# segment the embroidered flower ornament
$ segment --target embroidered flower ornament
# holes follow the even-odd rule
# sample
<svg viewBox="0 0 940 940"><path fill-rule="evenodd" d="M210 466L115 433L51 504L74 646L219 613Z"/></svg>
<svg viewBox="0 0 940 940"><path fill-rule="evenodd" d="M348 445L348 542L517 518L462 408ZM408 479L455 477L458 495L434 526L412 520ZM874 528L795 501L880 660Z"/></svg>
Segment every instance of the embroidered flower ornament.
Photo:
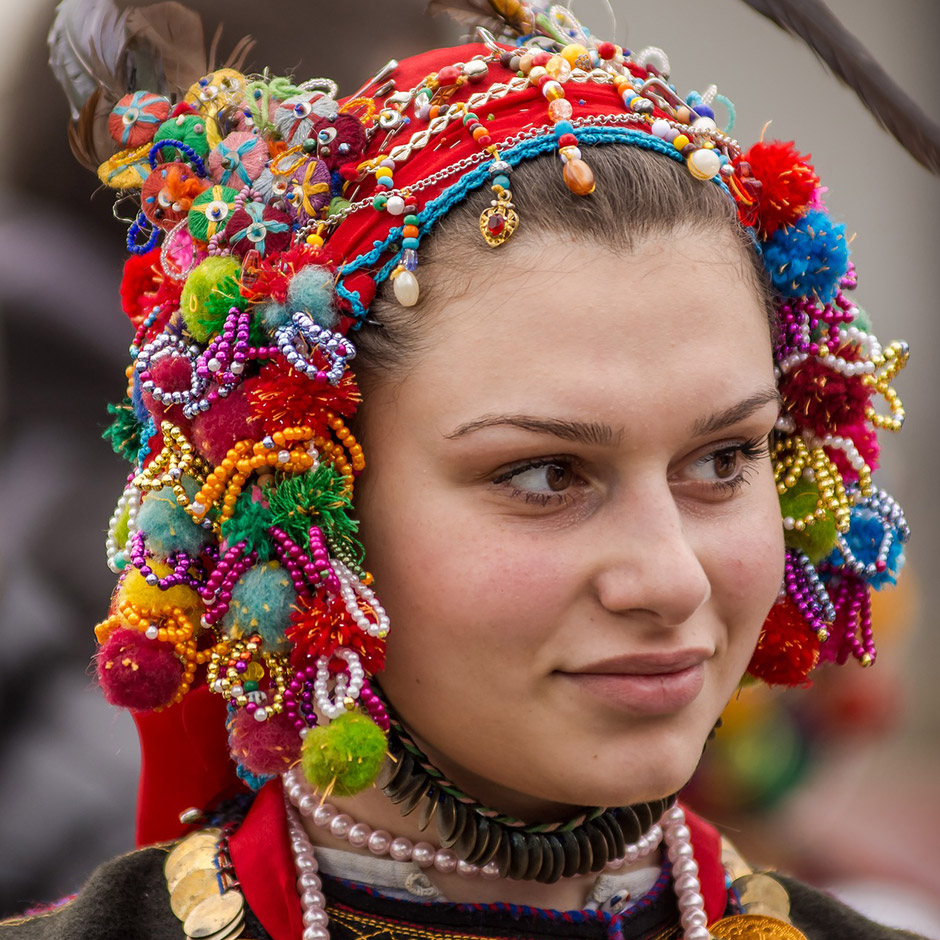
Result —
<svg viewBox="0 0 940 940"><path fill-rule="evenodd" d="M108 563L120 578L108 617L97 627L99 679L109 701L137 710L170 708L202 681L227 703L230 745L243 777L253 785L299 761L320 789L350 794L375 780L389 718L369 679L382 668L389 623L358 539L352 499L366 457L346 423L361 402L353 371L356 337L378 288L388 279L399 304L421 302L420 247L438 220L471 192L488 187L493 197L468 239L481 238L496 251L526 222L513 203L512 174L519 162L554 153L571 199L592 199L591 147L639 146L685 166L700 185L722 187L751 236L777 294L776 374L785 406L773 439L773 461L787 548L786 577L748 670L769 683L802 684L819 662L874 661L868 592L895 580L909 531L899 507L870 480L878 455L876 431L900 429L904 412L890 382L908 359L904 344L880 345L851 296L856 281L843 226L830 219L813 165L789 143L763 141L744 151L715 118L721 97L678 94L661 50L631 51L590 37L565 14L537 15L519 3L515 23L524 38L435 51L389 66L346 101L324 78L303 83L221 69L196 82L179 102L142 90L121 99L108 122L119 148L98 171L107 186L140 195L140 213L130 229L121 298L135 331L126 394L106 435L133 467L108 529Z"/></svg>

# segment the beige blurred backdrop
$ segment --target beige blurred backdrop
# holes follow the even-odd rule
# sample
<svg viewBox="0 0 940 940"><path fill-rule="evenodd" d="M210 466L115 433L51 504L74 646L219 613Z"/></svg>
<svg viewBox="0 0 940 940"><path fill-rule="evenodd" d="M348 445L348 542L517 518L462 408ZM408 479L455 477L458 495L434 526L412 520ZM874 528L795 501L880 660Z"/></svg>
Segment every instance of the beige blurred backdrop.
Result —
<svg viewBox="0 0 940 940"><path fill-rule="evenodd" d="M119 399L130 333L116 294L125 230L111 219L108 194L91 197L96 180L74 167L64 143L66 107L43 66L52 2L0 0L4 21L0 36L0 383L0 663L0 704L6 716L0 746L0 914L74 889L93 864L131 844L137 753L131 720L101 702L84 667L93 651L91 627L106 610L112 578L104 563L104 530L126 470L97 436L107 421L105 402ZM821 833L836 847L815 870L830 879L872 876L936 895L940 890L940 814L934 797L940 769L940 634L936 626L940 580L930 567L938 556L936 349L940 348L937 308L939 180L917 165L807 50L738 0L629 2L612 0L617 41L629 47L662 46L671 58L673 80L681 94L713 83L737 105L736 138L749 144L770 120L769 134L811 151L833 215L859 236L851 243L860 278L856 299L872 314L881 341L905 337L914 349L910 365L897 384L910 418L901 436L886 442L880 483L901 499L914 530L909 552L915 608L906 634L874 668L902 673L903 715L895 733L834 759L783 805L754 852L784 848L797 864ZM388 59L459 38L459 29L446 21L422 19L423 0L253 3L198 1L210 34L219 20L228 22L223 49L248 32L260 41L249 63L306 76L339 75L341 94ZM938 120L940 5L936 0L831 0L830 7L913 97ZM587 0L573 5L574 12L606 39L613 33L608 5Z"/></svg>

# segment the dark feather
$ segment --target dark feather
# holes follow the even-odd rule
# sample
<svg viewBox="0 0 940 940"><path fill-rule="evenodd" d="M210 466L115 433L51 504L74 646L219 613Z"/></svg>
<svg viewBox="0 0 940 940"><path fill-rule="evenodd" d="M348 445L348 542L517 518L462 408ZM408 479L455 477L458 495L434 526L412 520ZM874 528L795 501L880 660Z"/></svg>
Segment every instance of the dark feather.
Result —
<svg viewBox="0 0 940 940"><path fill-rule="evenodd" d="M848 31L821 0L744 0L747 4L808 45L833 73L851 88L880 124L894 136L917 161L935 173L940 173L940 127L903 91L859 40Z"/></svg>
<svg viewBox="0 0 940 940"><path fill-rule="evenodd" d="M469 35L479 26L485 28L495 35L501 34L506 28L505 22L499 17L494 15L494 11L488 0L429 0L426 9L426 14L434 16L444 14L449 16L467 30Z"/></svg>

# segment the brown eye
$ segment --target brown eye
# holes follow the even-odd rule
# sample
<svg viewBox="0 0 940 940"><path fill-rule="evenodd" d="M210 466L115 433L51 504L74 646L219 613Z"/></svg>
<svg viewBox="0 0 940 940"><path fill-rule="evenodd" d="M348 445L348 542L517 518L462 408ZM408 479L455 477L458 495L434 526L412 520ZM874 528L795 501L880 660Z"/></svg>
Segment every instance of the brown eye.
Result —
<svg viewBox="0 0 940 940"><path fill-rule="evenodd" d="M734 477L738 469L738 452L735 450L726 450L716 453L714 459L714 470L717 478L724 480Z"/></svg>
<svg viewBox="0 0 940 940"><path fill-rule="evenodd" d="M550 489L556 492L564 490L570 486L573 476L573 472L570 466L558 465L550 465L545 468L546 480Z"/></svg>

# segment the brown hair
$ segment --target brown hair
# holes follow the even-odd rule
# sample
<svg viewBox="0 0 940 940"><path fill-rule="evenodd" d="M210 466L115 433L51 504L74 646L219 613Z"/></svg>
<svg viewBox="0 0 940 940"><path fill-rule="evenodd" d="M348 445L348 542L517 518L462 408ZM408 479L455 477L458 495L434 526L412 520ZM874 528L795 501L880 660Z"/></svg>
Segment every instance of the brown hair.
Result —
<svg viewBox="0 0 940 940"><path fill-rule="evenodd" d="M450 212L422 242L417 273L422 291L418 304L408 309L396 301L390 280L382 284L369 313L376 325L365 325L353 338L359 353L353 367L367 386L370 379L380 380L402 372L427 343L433 342L433 330L427 323L435 306L468 289L485 266L512 265L512 245L535 234L544 239L555 233L581 240L592 240L607 250L631 252L643 239L680 230L698 232L713 239L724 230L741 246L745 275L751 277L773 327L772 292L762 264L744 228L738 223L734 201L716 184L695 179L681 162L633 146L590 147L584 154L596 177L596 190L585 198L571 194L563 180L560 165L554 156L545 156L521 163L511 174L512 198L521 220L519 230L504 247L489 248L478 231L478 218L493 197L488 187L477 191Z"/></svg>

